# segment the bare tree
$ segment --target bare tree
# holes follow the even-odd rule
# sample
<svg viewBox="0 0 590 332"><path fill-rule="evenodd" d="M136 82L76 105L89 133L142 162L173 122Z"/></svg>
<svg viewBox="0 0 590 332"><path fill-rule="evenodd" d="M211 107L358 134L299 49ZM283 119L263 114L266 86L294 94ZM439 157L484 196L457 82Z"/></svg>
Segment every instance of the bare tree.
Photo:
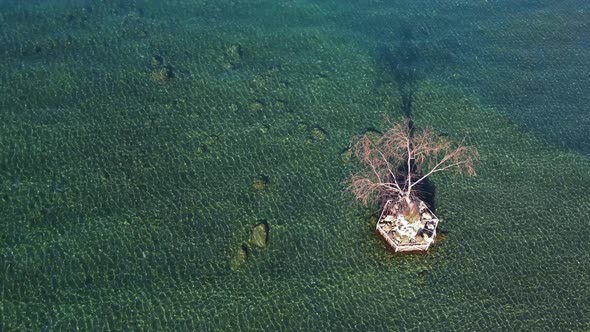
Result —
<svg viewBox="0 0 590 332"><path fill-rule="evenodd" d="M469 175L475 175L474 164L478 156L477 149L460 144L453 144L447 138L435 134L429 127L418 132L414 129L410 119L396 124L378 139L373 141L366 135L357 136L353 139L352 148L352 153L360 163L361 169L349 179L350 189L365 206L374 202L383 203L389 199L396 199L406 206L404 210L416 210L418 186L424 182L426 178L435 173L447 171L465 172Z"/></svg>

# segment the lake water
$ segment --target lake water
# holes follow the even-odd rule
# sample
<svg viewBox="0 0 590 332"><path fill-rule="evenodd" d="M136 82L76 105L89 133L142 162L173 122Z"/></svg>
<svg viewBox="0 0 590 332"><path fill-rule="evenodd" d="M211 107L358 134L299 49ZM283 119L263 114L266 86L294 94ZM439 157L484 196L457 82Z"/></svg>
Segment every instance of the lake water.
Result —
<svg viewBox="0 0 590 332"><path fill-rule="evenodd" d="M393 331L400 330L469 331L587 331L590 327L590 243L587 238L590 216L590 116L590 3L586 1L380 0L370 1L262 0L170 1L142 0L0 0L0 317L0 331L137 331ZM398 120L409 113L419 127L432 126L437 132L479 148L478 177L434 176L434 210L441 220L439 240L427 255L394 256L374 232L377 207L363 208L346 190L345 180L355 165L345 154L352 136L371 130L386 131L385 117Z"/></svg>

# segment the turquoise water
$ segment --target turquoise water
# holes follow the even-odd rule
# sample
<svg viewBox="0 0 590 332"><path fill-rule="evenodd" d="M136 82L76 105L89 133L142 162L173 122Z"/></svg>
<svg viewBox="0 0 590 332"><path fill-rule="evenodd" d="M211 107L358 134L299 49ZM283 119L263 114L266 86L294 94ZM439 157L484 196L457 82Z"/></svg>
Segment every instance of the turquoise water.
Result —
<svg viewBox="0 0 590 332"><path fill-rule="evenodd" d="M25 1L0 1L0 249L0 331L124 330L231 331L426 330L584 331L590 329L590 245L587 240L590 178L588 96L590 6L584 1L337 1ZM369 130L386 130L384 116L399 118L410 112L418 126L427 126L477 147L481 155L476 178L434 176L436 214L441 218L439 243L426 255L393 256L374 232L376 207L366 209L355 202L343 183L353 166L344 153L352 136Z"/></svg>

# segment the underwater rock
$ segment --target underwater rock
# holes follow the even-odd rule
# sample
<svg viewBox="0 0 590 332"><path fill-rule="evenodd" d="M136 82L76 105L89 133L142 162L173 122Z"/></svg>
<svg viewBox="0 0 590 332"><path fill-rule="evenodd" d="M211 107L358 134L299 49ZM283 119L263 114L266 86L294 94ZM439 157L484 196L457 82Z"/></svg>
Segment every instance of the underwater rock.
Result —
<svg viewBox="0 0 590 332"><path fill-rule="evenodd" d="M327 140L329 136L327 131L321 127L319 126L313 126L310 131L309 138L313 141L322 141Z"/></svg>
<svg viewBox="0 0 590 332"><path fill-rule="evenodd" d="M367 128L364 132L363 134L372 142L374 143L378 141L381 138L382 134L381 132L376 129L372 128Z"/></svg>
<svg viewBox="0 0 590 332"><path fill-rule="evenodd" d="M224 60L223 67L229 70L236 69L237 66L241 61L244 55L243 47L239 44L233 44L226 48L223 56Z"/></svg>
<svg viewBox="0 0 590 332"><path fill-rule="evenodd" d="M427 278L429 275L430 271L427 269L423 269L419 271L418 270L415 281L416 279L420 284L424 284L425 283Z"/></svg>
<svg viewBox="0 0 590 332"><path fill-rule="evenodd" d="M232 270L235 271L239 270L242 266L246 264L251 257L252 253L251 246L254 246L255 248L264 249L268 247L270 226L266 220L261 220L253 227L251 232L250 237L247 243L243 243L231 259L230 264Z"/></svg>
<svg viewBox="0 0 590 332"><path fill-rule="evenodd" d="M250 251L247 245L243 244L232 258L230 262L231 268L234 272L240 269L248 260L250 255Z"/></svg>
<svg viewBox="0 0 590 332"><path fill-rule="evenodd" d="M165 65L165 61L162 55L155 55L151 57L150 62L151 66L155 68L160 68L164 66Z"/></svg>
<svg viewBox="0 0 590 332"><path fill-rule="evenodd" d="M254 179L252 183L252 186L255 191L261 191L265 190L268 186L270 182L270 177L262 174L261 174L254 178Z"/></svg>
<svg viewBox="0 0 590 332"><path fill-rule="evenodd" d="M347 164L350 162L352 155L352 150L349 148L347 148L340 153L340 159L342 163Z"/></svg>
<svg viewBox="0 0 590 332"><path fill-rule="evenodd" d="M317 73L317 76L322 79L328 79L330 76L330 71L326 70L322 70Z"/></svg>
<svg viewBox="0 0 590 332"><path fill-rule="evenodd" d="M198 145L195 149L196 154L200 156L210 153L212 149L215 145L219 139L219 135L213 134L204 138Z"/></svg>
<svg viewBox="0 0 590 332"><path fill-rule="evenodd" d="M200 144L202 145L197 146L195 150L196 155L201 156L209 152L209 150L207 146L203 144Z"/></svg>
<svg viewBox="0 0 590 332"><path fill-rule="evenodd" d="M152 70L151 75L152 80L159 82L166 82L173 78L174 78L174 72L171 66L165 66L163 67Z"/></svg>
<svg viewBox="0 0 590 332"><path fill-rule="evenodd" d="M171 66L166 64L165 58L159 54L155 54L150 58L150 62L149 64L151 68L151 78L155 81L161 82L165 82L175 77L174 68Z"/></svg>
<svg viewBox="0 0 590 332"><path fill-rule="evenodd" d="M206 137L204 141L204 144L208 146L212 145L218 142L219 140L219 135L215 134L211 134Z"/></svg>
<svg viewBox="0 0 590 332"><path fill-rule="evenodd" d="M232 44L226 49L225 54L228 59L229 60L233 62L235 61L239 61L243 57L244 53L243 47L239 44Z"/></svg>
<svg viewBox="0 0 590 332"><path fill-rule="evenodd" d="M272 105L272 107L273 111L280 112L284 112L291 113L293 112L288 106L286 101L280 100L276 100Z"/></svg>
<svg viewBox="0 0 590 332"><path fill-rule="evenodd" d="M254 101L248 105L248 110L252 112L258 112L263 110L264 109L264 105L262 102L258 101Z"/></svg>
<svg viewBox="0 0 590 332"><path fill-rule="evenodd" d="M437 234L437 243L444 242L448 239L448 234L446 232L442 231L438 233Z"/></svg>
<svg viewBox="0 0 590 332"><path fill-rule="evenodd" d="M257 247L263 249L267 247L269 239L269 233L270 227L267 221L264 220L255 225L252 231L251 237L250 238L250 242Z"/></svg>

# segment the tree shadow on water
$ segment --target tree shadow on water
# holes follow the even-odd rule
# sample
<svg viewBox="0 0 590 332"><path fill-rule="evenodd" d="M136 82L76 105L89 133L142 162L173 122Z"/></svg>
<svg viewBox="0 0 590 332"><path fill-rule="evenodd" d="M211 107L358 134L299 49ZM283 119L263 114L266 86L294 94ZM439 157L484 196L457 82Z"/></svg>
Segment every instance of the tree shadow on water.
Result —
<svg viewBox="0 0 590 332"><path fill-rule="evenodd" d="M435 205L436 186L431 180L428 176L427 178L421 181L414 190L420 200L424 201L430 209L434 212L436 212ZM408 173L406 165L402 164L395 173L400 175L398 179L397 178L398 183L405 183L407 180L407 175ZM423 175L414 171L412 172L415 175L411 178L416 179L420 178ZM382 206L388 199L395 199L395 197L391 197L385 196L382 202ZM389 179L390 182L394 180Z"/></svg>
<svg viewBox="0 0 590 332"><path fill-rule="evenodd" d="M418 46L411 28L402 28L400 35L401 39L397 43L382 45L378 50L378 61L384 74L386 81L392 81L396 84L398 92L401 97L401 109L405 117L410 120L408 122L412 134L414 130L414 123L412 120L412 106L415 91L420 77L419 67L421 62ZM436 188L433 182L427 178L418 185L417 191L419 198L425 202L435 212L435 196ZM399 170L401 174L408 174L407 170Z"/></svg>
<svg viewBox="0 0 590 332"><path fill-rule="evenodd" d="M409 118L411 117L413 95L419 78L418 67L420 58L417 45L412 32L410 28L405 28L401 33L401 39L398 43L382 45L378 50L378 61L386 77L393 80L396 84L402 99L401 109L405 116Z"/></svg>

